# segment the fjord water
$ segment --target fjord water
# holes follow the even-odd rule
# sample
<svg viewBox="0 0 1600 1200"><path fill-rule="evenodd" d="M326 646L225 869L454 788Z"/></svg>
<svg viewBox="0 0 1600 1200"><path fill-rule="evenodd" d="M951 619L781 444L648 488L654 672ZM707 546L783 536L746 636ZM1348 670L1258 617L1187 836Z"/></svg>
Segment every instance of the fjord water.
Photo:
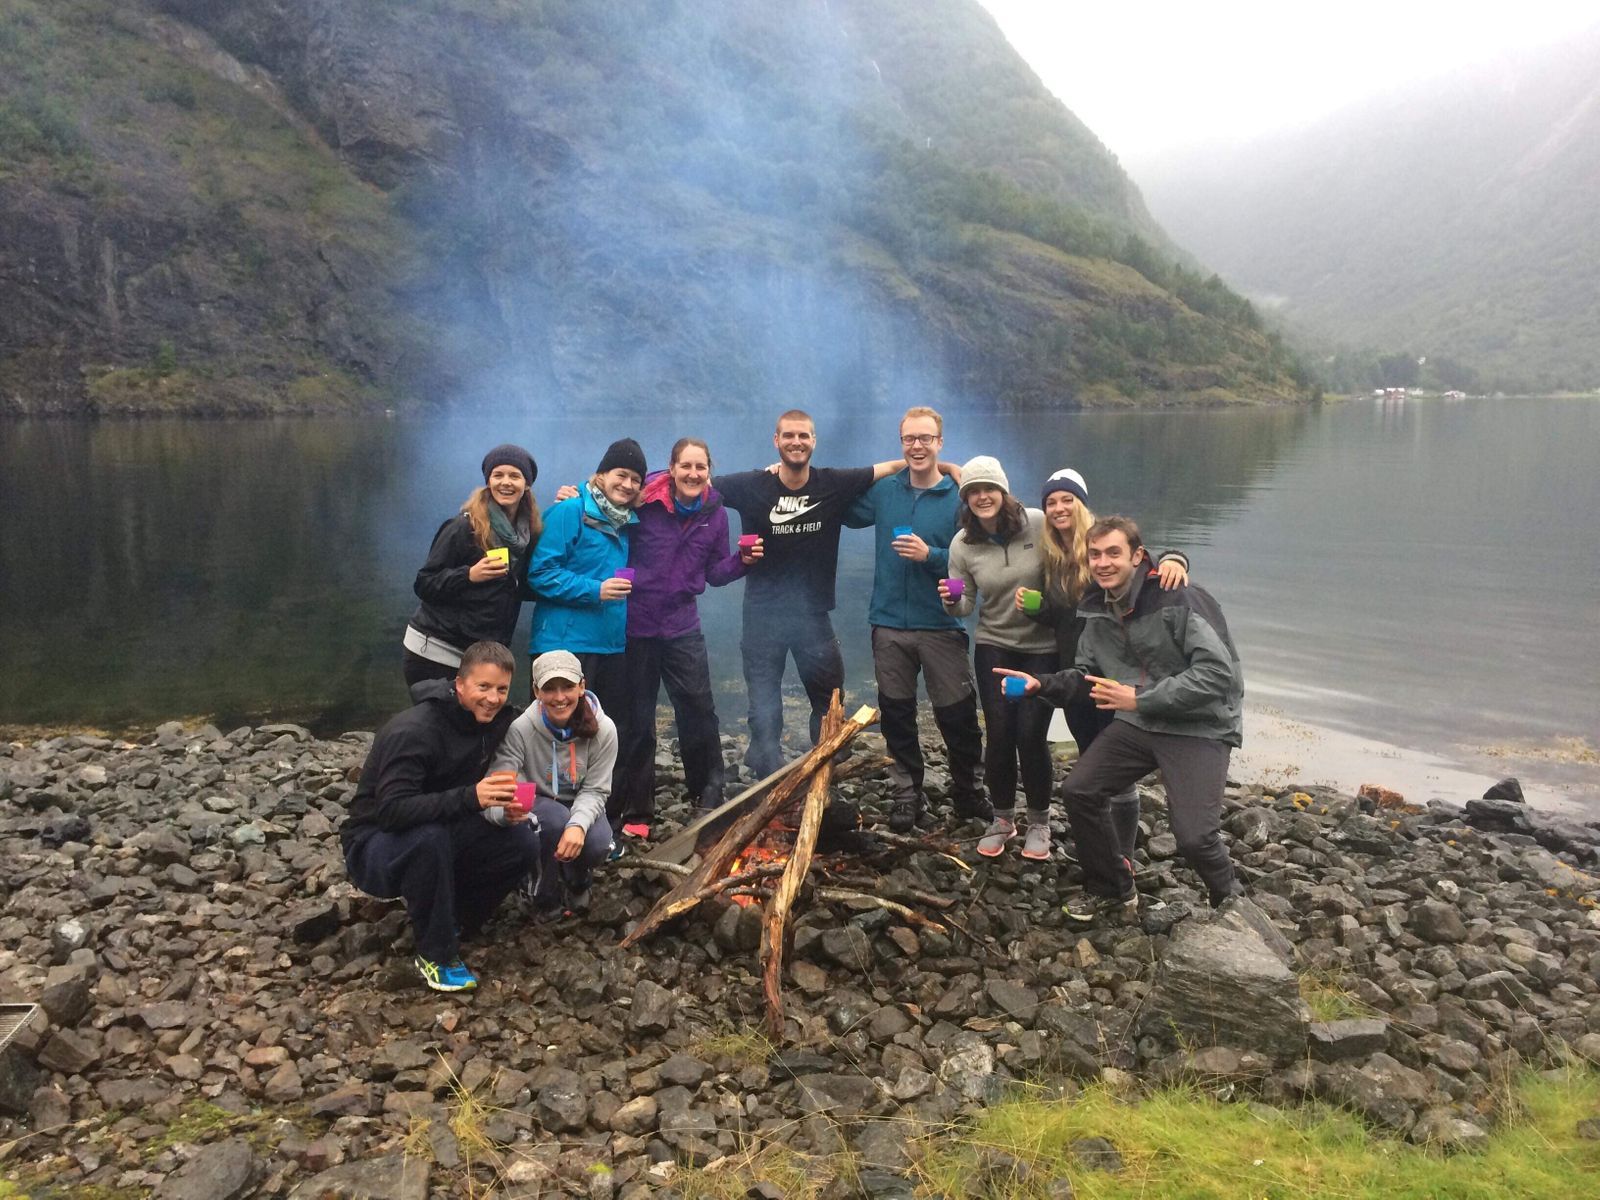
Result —
<svg viewBox="0 0 1600 1200"><path fill-rule="evenodd" d="M1362 777L1382 782L1391 748L1419 750L1486 775L1518 773L1534 792L1600 811L1600 771L1584 753L1597 741L1600 673L1600 488L1593 465L1600 442L1600 403L1581 399L1357 401L1300 409L1042 415L957 414L947 421L946 458L998 455L1018 495L1032 505L1045 475L1068 464L1084 472L1095 510L1138 516L1152 545L1189 551L1195 577L1221 600L1242 653L1251 708L1311 728L1337 731L1375 759ZM656 467L680 432L708 437L718 470L764 465L773 458L768 422L711 417L609 418L513 415L414 420L30 422L0 424L0 724L125 727L200 715L221 722L298 719L323 732L373 727L404 704L398 638L414 603L410 584L436 526L475 487L482 450L505 439L528 445L541 466L535 493L547 505L557 483L581 479L615 436L635 435ZM844 534L836 616L854 700L873 696L865 614L872 570L868 535ZM820 420L817 464L848 465L897 456L895 414L828 414ZM725 728L741 729L738 583L702 600Z"/></svg>

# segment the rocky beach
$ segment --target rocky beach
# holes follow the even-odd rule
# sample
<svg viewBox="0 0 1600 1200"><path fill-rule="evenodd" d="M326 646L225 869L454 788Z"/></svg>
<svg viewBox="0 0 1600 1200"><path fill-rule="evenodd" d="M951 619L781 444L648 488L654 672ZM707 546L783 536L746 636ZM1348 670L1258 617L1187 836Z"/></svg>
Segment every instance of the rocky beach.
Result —
<svg viewBox="0 0 1600 1200"><path fill-rule="evenodd" d="M923 912L944 930L909 924L882 907L801 897L785 984L784 1036L763 1033L758 909L717 901L625 952L616 943L673 881L630 856L599 875L587 915L536 926L513 898L467 956L484 983L465 999L427 993L414 976L403 909L359 894L346 881L336 836L371 734L319 740L292 724L223 730L169 724L133 741L77 734L0 746L0 1003L39 1005L0 1056L0 1163L19 1194L207 1200L248 1196L415 1198L454 1195L635 1197L689 1192L693 1179L738 1172L772 1146L807 1166L818 1195L911 1196L926 1147L959 1139L975 1116L1025 1083L1067 1097L1096 1082L1127 1092L1184 1078L1241 1101L1326 1102L1359 1114L1375 1135L1456 1150L1482 1141L1499 1123L1508 1080L1600 1053L1600 825L1540 815L1508 783L1491 798L1415 806L1379 787L1357 796L1306 785L1229 787L1224 826L1250 897L1211 914L1167 827L1160 786L1144 787L1137 921L1080 927L1060 912L1077 879L1063 826L1050 862L976 858L967 828L926 826L926 846L879 841L884 783L869 772L837 788L864 816L864 834L820 859L819 873ZM662 837L688 819L672 743L662 741ZM1121 1169L1114 1130L1075 1150L1084 1169ZM801 1194L767 1178L740 1195ZM1067 1177L1037 1181L1041 1195L1072 1195ZM937 814L943 795L935 759L929 788Z"/></svg>

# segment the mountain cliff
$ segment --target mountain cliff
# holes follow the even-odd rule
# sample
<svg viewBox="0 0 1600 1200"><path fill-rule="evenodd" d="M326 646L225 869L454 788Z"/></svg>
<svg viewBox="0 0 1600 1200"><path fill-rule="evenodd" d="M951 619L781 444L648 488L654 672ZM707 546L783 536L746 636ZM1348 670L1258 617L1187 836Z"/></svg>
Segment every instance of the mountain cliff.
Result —
<svg viewBox="0 0 1600 1200"><path fill-rule="evenodd" d="M1157 216L1180 241L1248 294L1279 307L1285 318L1322 339L1390 351L1399 365L1449 360L1440 382L1475 389L1600 388L1600 67L1600 25L1582 36L1432 80L1408 82L1391 93L1303 129L1228 151L1207 150L1140 173Z"/></svg>
<svg viewBox="0 0 1600 1200"><path fill-rule="evenodd" d="M1113 157L1038 83L973 0L818 0L790 5L702 0L236 0L10 0L0 15L0 278L20 301L0 313L0 406L11 411L281 411L424 404L720 408L781 403L897 405L918 398L1024 407L1297 399L1309 392L1302 368L1222 282L1185 268Z"/></svg>

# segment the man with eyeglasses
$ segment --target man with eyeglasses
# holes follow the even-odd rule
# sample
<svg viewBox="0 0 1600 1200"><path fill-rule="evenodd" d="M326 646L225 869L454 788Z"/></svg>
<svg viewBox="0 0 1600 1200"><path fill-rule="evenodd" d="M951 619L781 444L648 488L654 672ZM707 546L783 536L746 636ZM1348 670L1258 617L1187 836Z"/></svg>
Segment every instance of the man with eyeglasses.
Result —
<svg viewBox="0 0 1600 1200"><path fill-rule="evenodd" d="M726 507L740 514L743 535L758 537L762 552L745 576L741 649L748 696L750 741L744 762L758 779L772 773L784 763L781 745L783 721L781 687L787 661L791 656L811 706L810 733L814 745L833 691L843 687L843 662L829 614L834 607L839 538L845 512L875 482L901 468L897 459L862 468L811 467L817 439L813 420L798 408L779 416L773 442L779 454L778 468L716 476L713 482Z"/></svg>
<svg viewBox="0 0 1600 1200"><path fill-rule="evenodd" d="M960 502L957 481L942 472L938 457L943 445L941 415L930 407L912 407L899 424L904 467L878 482L851 506L845 525L875 528L875 571L869 613L882 731L893 762L890 828L909 833L925 809L925 767L918 736L917 680L920 672L948 756L951 807L957 819L992 820L993 810L978 781L982 747L977 711L977 694L963 621L950 615L937 592L939 580L947 574L948 548L955 533Z"/></svg>

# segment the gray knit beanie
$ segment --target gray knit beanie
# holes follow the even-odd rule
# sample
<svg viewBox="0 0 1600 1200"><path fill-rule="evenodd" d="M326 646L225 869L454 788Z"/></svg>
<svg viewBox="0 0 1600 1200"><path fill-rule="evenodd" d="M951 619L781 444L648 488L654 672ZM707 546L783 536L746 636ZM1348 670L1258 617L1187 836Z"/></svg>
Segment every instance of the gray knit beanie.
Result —
<svg viewBox="0 0 1600 1200"><path fill-rule="evenodd" d="M970 487L981 485L998 487L1002 491L1009 495L1010 489L1007 477L999 461L995 457L981 455L968 460L961 468L961 481L960 490L963 497Z"/></svg>

